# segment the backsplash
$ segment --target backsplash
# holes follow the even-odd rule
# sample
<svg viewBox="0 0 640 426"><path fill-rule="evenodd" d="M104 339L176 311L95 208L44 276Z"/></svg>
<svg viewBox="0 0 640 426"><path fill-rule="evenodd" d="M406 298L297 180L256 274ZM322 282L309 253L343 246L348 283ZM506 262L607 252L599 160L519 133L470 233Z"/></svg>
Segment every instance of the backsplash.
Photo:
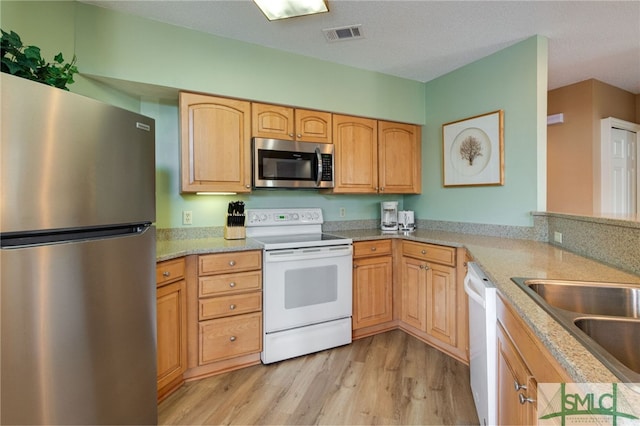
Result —
<svg viewBox="0 0 640 426"><path fill-rule="evenodd" d="M535 215L545 216L548 224L549 243L586 257L599 261L635 274L640 275L640 222L605 218L578 216L555 213L535 213ZM562 244L554 241L555 232L562 233Z"/></svg>

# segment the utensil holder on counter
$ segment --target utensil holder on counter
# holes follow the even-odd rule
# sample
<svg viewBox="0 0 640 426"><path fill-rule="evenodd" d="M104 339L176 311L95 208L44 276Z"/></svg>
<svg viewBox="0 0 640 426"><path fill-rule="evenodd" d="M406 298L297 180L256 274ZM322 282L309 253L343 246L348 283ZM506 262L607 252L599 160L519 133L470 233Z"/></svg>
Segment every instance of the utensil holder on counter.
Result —
<svg viewBox="0 0 640 426"><path fill-rule="evenodd" d="M229 240L236 239L245 239L246 237L246 228L243 226L231 226L225 225L224 230L224 238Z"/></svg>
<svg viewBox="0 0 640 426"><path fill-rule="evenodd" d="M229 240L238 239L245 239L246 237L245 221L244 202L240 201L229 202L228 212L224 229L224 238Z"/></svg>

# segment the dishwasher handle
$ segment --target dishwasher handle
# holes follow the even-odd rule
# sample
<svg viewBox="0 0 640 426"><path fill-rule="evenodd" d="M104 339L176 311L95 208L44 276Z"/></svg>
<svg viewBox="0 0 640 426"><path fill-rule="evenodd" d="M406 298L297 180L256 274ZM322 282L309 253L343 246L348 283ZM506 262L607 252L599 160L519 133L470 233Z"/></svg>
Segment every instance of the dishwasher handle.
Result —
<svg viewBox="0 0 640 426"><path fill-rule="evenodd" d="M471 281L473 278L480 279L478 277L469 270L469 271L465 277L464 282L464 287L465 291L472 300L481 305L483 309L486 307L486 302L482 296L482 295L477 292L471 285Z"/></svg>

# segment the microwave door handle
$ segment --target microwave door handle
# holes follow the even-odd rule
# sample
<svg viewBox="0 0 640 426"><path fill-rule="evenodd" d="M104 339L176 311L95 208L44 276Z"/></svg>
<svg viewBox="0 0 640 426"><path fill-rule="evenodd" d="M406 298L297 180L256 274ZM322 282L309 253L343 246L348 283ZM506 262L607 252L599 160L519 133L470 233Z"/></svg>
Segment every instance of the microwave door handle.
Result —
<svg viewBox="0 0 640 426"><path fill-rule="evenodd" d="M323 169L322 164L322 159L320 150L317 146L315 150L317 165L317 171L316 186L319 186L321 181Z"/></svg>

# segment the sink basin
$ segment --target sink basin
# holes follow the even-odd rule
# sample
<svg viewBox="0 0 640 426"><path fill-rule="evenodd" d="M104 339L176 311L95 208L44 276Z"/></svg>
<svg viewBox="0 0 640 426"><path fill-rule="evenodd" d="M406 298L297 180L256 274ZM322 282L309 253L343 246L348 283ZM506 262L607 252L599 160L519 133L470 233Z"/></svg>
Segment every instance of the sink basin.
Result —
<svg viewBox="0 0 640 426"><path fill-rule="evenodd" d="M574 324L587 335L627 367L636 373L640 373L640 355L637 350L640 344L640 321L611 318L595 318L588 317L574 319Z"/></svg>
<svg viewBox="0 0 640 426"><path fill-rule="evenodd" d="M640 339L640 285L604 282L580 281L547 279L515 278L511 279L530 297L553 317L614 374L623 382L632 383L640 383L640 350L638 350Z"/></svg>
<svg viewBox="0 0 640 426"><path fill-rule="evenodd" d="M525 280L524 284L541 297L545 302L554 307L574 312L591 315L617 316L631 318L640 318L640 288L621 284L594 282L553 280Z"/></svg>

